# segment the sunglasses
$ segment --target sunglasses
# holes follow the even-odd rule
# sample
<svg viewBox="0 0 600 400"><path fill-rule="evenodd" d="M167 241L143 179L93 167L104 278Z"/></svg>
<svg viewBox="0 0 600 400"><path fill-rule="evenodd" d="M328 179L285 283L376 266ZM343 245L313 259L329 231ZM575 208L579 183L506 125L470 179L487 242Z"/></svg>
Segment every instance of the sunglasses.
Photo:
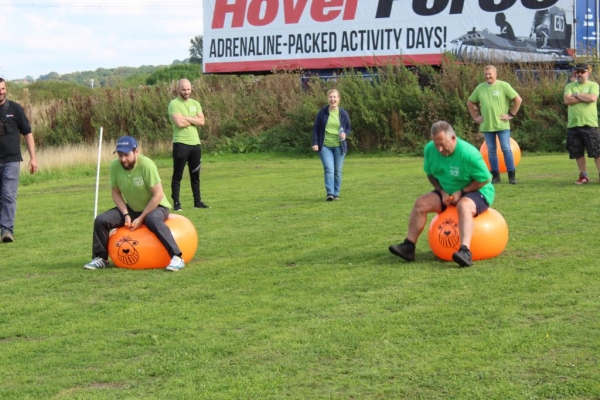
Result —
<svg viewBox="0 0 600 400"><path fill-rule="evenodd" d="M584 74L589 71L586 70L576 70L575 73L578 74Z"/></svg>

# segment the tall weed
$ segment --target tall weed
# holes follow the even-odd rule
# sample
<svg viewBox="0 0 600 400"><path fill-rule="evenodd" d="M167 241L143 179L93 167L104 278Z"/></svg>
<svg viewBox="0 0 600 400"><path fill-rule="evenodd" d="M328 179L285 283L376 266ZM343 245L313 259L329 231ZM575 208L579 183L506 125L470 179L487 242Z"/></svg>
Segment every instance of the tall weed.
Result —
<svg viewBox="0 0 600 400"><path fill-rule="evenodd" d="M429 128L434 121L444 119L452 123L459 135L478 146L483 138L469 114L466 105L467 99L476 86L483 81L484 64L462 64L448 58L438 67L419 65L408 67L402 64L391 64L371 71L371 79L365 79L364 74L350 70L330 81L314 78L306 84L301 82L300 72L275 72L269 75L205 75L193 80L193 97L201 102L207 123L200 131L205 151L222 153L277 152L301 153L310 151L313 121L319 109L327 104L326 91L334 86L341 92L341 105L348 110L353 128L350 143L354 151L368 152L379 151L419 155L429 139ZM34 125L37 141L41 147L94 142L99 128L103 126L107 139L113 140L124 134L132 135L151 144L165 144L171 140L172 130L167 111L168 102L176 96L176 79L168 82L129 88L103 88L91 91L73 91L70 97L38 103L21 96ZM513 135L524 151L563 151L567 117L567 110L562 101L563 91L569 74L557 73L547 65L514 65L498 64L498 79L510 82L524 100L521 110L511 124Z"/></svg>

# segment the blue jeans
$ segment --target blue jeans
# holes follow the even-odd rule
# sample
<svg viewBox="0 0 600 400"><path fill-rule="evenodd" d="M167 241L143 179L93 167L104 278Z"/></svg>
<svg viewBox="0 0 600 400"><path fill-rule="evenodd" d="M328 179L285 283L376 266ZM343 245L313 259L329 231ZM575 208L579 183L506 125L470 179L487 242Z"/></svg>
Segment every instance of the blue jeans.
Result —
<svg viewBox="0 0 600 400"><path fill-rule="evenodd" d="M514 159L510 144L510 130L503 130L495 132L484 132L485 139L488 150L488 155L490 166L492 172L499 172L499 163L497 154L496 135L499 139L501 150L504 156L504 159L507 171L515 171Z"/></svg>
<svg viewBox="0 0 600 400"><path fill-rule="evenodd" d="M7 231L13 233L17 202L17 191L19 182L20 168L20 162L8 162L6 163L0 163L0 230L3 232Z"/></svg>
<svg viewBox="0 0 600 400"><path fill-rule="evenodd" d="M343 163L345 157L341 146L331 147L323 146L319 153L324 169L324 181L327 194L338 196L341 188Z"/></svg>

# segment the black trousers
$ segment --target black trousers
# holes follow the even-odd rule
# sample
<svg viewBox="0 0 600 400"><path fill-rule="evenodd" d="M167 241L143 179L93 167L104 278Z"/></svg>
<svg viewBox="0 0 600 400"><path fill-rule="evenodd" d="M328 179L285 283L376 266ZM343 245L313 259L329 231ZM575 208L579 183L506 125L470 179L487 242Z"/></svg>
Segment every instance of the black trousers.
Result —
<svg viewBox="0 0 600 400"><path fill-rule="evenodd" d="M93 252L92 257L100 257L106 261L108 258L108 248L109 234L112 229L124 226L125 220L120 211L116 207L97 216L94 222L93 243ZM181 257L182 254L169 228L165 222L169 215L169 210L163 206L159 206L148 214L145 219L144 223L149 230L156 236L168 252L170 257L177 255ZM141 213L132 211L128 206L128 211L132 221L141 215Z"/></svg>
<svg viewBox="0 0 600 400"><path fill-rule="evenodd" d="M174 202L180 202L180 186L186 164L187 164L191 183L191 187L195 205L201 202L200 187L201 148L200 144L192 146L180 143L173 143L173 172L171 186L171 196Z"/></svg>

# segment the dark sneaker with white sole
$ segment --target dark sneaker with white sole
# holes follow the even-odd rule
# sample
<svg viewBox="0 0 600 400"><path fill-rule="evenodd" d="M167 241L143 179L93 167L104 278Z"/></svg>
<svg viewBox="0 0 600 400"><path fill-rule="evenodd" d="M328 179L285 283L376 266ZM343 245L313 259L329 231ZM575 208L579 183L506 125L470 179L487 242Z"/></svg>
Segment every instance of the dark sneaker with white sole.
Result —
<svg viewBox="0 0 600 400"><path fill-rule="evenodd" d="M200 202L195 204L194 207L195 208L202 208L207 209L205 208L210 208L210 206L209 206L203 202L202 201Z"/></svg>
<svg viewBox="0 0 600 400"><path fill-rule="evenodd" d="M452 257L453 261L457 263L460 267L465 267L472 266L473 264L472 258L472 254L468 247L461 245L460 249L457 252L453 253Z"/></svg>
<svg viewBox="0 0 600 400"><path fill-rule="evenodd" d="M179 212L183 211L181 207L181 204L179 202L175 202L174 205L174 211L179 211Z"/></svg>

